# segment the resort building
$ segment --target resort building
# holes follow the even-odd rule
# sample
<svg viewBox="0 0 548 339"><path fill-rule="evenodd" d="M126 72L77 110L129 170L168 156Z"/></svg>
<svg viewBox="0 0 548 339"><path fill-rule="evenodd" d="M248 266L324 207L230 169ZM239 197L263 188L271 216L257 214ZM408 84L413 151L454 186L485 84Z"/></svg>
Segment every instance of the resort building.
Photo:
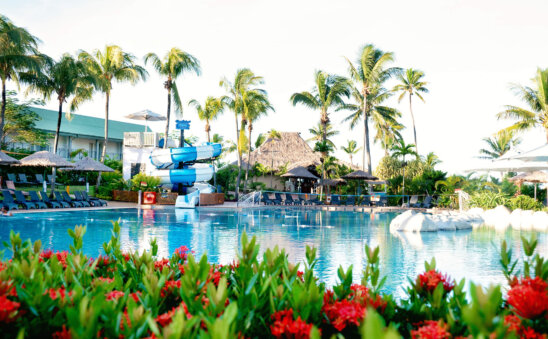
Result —
<svg viewBox="0 0 548 339"><path fill-rule="evenodd" d="M69 121L63 113L57 154L68 159L74 150L83 149L92 158L98 160L101 155L104 138L104 119L95 117L77 114L72 114ZM36 128L41 130L49 134L48 140L48 144L43 147L24 143L18 143L8 142L8 148L21 149L26 149L34 151L40 151L42 150L53 151L54 138L57 126L58 112L56 111L35 107L30 108L42 118L36 122ZM109 139L106 153L111 159L122 160L124 132L142 132L146 129L142 124L128 123L114 120L110 120L108 133Z"/></svg>

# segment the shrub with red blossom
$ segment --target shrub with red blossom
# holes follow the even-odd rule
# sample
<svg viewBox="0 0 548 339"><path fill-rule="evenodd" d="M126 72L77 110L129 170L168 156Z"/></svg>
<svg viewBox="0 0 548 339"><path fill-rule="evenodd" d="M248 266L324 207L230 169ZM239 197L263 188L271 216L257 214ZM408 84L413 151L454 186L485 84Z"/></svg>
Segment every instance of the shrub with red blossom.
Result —
<svg viewBox="0 0 548 339"><path fill-rule="evenodd" d="M188 256L189 250L190 249L186 246L182 246L178 248L177 248L174 253L174 256L178 258L183 262L185 262ZM194 251L193 251L189 253L194 253Z"/></svg>
<svg viewBox="0 0 548 339"><path fill-rule="evenodd" d="M371 307L382 313L386 309L387 303L379 294L374 297L370 295L369 290L366 286L356 284L352 284L350 288L351 292L348 297L353 300L358 302L364 306Z"/></svg>
<svg viewBox="0 0 548 339"><path fill-rule="evenodd" d="M533 319L542 316L548 312L548 285L545 281L538 277L534 278L527 277L513 284L508 292L508 304L512 306L517 314L522 317L529 319Z"/></svg>
<svg viewBox="0 0 548 339"><path fill-rule="evenodd" d="M548 336L536 332L533 328L523 326L521 320L518 316L512 315L507 315L504 319L504 323L507 328L509 333L513 333L520 338L529 339L546 339Z"/></svg>
<svg viewBox="0 0 548 339"><path fill-rule="evenodd" d="M411 335L412 339L448 339L452 337L450 332L447 331L447 326L441 321L425 321L423 325L416 330L411 330Z"/></svg>
<svg viewBox="0 0 548 339"><path fill-rule="evenodd" d="M19 315L19 311L20 303L13 301L9 300L6 296L0 296L0 323L9 323L15 321Z"/></svg>
<svg viewBox="0 0 548 339"><path fill-rule="evenodd" d="M302 320L300 316L294 319L292 308L288 310L286 310L275 312L271 317L274 322L270 325L271 333L275 338L296 339L305 339L310 337L310 332L313 326L312 324L309 324Z"/></svg>
<svg viewBox="0 0 548 339"><path fill-rule="evenodd" d="M339 331L341 331L350 326L358 326L364 318L366 313L366 307L357 301L351 301L345 299L328 304L324 304L322 310L329 320L329 322L333 327Z"/></svg>
<svg viewBox="0 0 548 339"><path fill-rule="evenodd" d="M56 289L52 288L47 290L45 294L48 294L51 299L54 300L59 299L63 301L64 301L67 296L72 298L72 291L67 292L64 286Z"/></svg>
<svg viewBox="0 0 548 339"><path fill-rule="evenodd" d="M452 291L455 286L455 282L447 276L435 270L429 270L429 271L419 274L416 281L416 285L420 294L420 292L425 291L431 293L435 290L437 286L441 283L443 284L443 288L446 293Z"/></svg>
<svg viewBox="0 0 548 339"><path fill-rule="evenodd" d="M105 294L106 298L106 300L117 300L124 296L125 294L125 293L121 291L114 290Z"/></svg>
<svg viewBox="0 0 548 339"><path fill-rule="evenodd" d="M170 262L168 258L163 258L163 259L156 261L155 260L154 266L156 270L163 270L164 267L169 267Z"/></svg>
<svg viewBox="0 0 548 339"><path fill-rule="evenodd" d="M180 280L175 281L173 280L169 280L165 282L164 286L161 291L161 297L165 298L167 296L173 293L178 289L181 288L181 284Z"/></svg>
<svg viewBox="0 0 548 339"><path fill-rule="evenodd" d="M66 325L63 325L61 330L53 333L52 336L53 339L71 339L71 335L69 330L66 327Z"/></svg>

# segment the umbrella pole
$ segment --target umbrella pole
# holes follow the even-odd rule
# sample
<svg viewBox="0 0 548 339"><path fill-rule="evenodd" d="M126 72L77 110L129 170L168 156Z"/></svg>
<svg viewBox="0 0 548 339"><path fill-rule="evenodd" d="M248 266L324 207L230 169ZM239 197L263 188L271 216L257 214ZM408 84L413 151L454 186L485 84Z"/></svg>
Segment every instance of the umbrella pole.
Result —
<svg viewBox="0 0 548 339"><path fill-rule="evenodd" d="M537 196L537 185L535 182L534 187L534 197L536 200Z"/></svg>

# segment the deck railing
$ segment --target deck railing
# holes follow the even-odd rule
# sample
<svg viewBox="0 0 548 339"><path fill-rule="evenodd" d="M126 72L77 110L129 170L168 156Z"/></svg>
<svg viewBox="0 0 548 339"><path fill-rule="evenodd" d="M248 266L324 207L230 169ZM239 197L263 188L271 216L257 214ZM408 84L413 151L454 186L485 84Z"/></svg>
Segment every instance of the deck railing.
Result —
<svg viewBox="0 0 548 339"><path fill-rule="evenodd" d="M159 140L159 134L154 132L124 132L124 147L153 147L157 145Z"/></svg>

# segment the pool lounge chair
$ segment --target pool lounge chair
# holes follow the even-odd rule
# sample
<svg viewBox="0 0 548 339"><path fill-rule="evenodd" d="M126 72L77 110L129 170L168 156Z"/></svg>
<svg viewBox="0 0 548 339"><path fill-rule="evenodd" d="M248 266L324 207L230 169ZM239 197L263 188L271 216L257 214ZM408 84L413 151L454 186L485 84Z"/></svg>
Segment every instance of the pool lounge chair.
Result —
<svg viewBox="0 0 548 339"><path fill-rule="evenodd" d="M84 191L82 191L82 194L85 200L89 202L93 202L94 204L94 206L107 206L107 202L105 200L99 199L95 197L91 197Z"/></svg>
<svg viewBox="0 0 548 339"><path fill-rule="evenodd" d="M419 198L418 195L412 195L407 205L407 207L419 208L421 207L421 203L419 203L418 198Z"/></svg>
<svg viewBox="0 0 548 339"><path fill-rule="evenodd" d="M261 200L265 205L269 205L273 204L272 200L269 198L268 193L264 192L262 192L261 195Z"/></svg>
<svg viewBox="0 0 548 339"><path fill-rule="evenodd" d="M47 204L42 201L38 195L36 191L30 191L29 194L30 198L30 202L34 203L38 209L43 209L48 208Z"/></svg>
<svg viewBox="0 0 548 339"><path fill-rule="evenodd" d="M433 205L432 200L432 196L426 196L424 200L420 206L420 207L425 208L432 208Z"/></svg>
<svg viewBox="0 0 548 339"><path fill-rule="evenodd" d="M17 210L19 209L19 205L15 202L9 190L2 190L2 194L4 198L2 202L3 206L8 210L12 210L13 209Z"/></svg>
<svg viewBox="0 0 548 339"><path fill-rule="evenodd" d="M285 194L286 198L285 201L286 205L296 205L298 201L295 201L292 196L292 194L288 193Z"/></svg>
<svg viewBox="0 0 548 339"><path fill-rule="evenodd" d="M19 179L18 183L21 184L26 185L30 185L35 184L32 182L27 180L26 174L22 173L18 174Z"/></svg>
<svg viewBox="0 0 548 339"><path fill-rule="evenodd" d="M60 191L61 196L64 201L68 203L73 207L84 207L82 203L78 201L74 200L70 197L66 191Z"/></svg>
<svg viewBox="0 0 548 339"><path fill-rule="evenodd" d="M334 195L331 197L331 201L330 205L341 205L340 196L338 195Z"/></svg>
<svg viewBox="0 0 548 339"><path fill-rule="evenodd" d="M37 208L35 204L33 202L27 201L25 197L22 193L21 191L17 191L16 189L15 194L15 203L16 203L23 206L26 209L35 209Z"/></svg>
<svg viewBox="0 0 548 339"><path fill-rule="evenodd" d="M370 196L366 195L364 195L364 197L363 195L360 203L360 206L371 206L371 200Z"/></svg>
<svg viewBox="0 0 548 339"><path fill-rule="evenodd" d="M80 191L74 191L75 200L81 203L82 203L83 207L92 207L91 202L86 201L83 197L83 196Z"/></svg>
<svg viewBox="0 0 548 339"><path fill-rule="evenodd" d="M53 191L53 195L54 201L55 201L60 204L63 208L70 208L71 206L68 202L64 201L64 200L59 192L55 191Z"/></svg>
<svg viewBox="0 0 548 339"><path fill-rule="evenodd" d="M10 182L11 181L15 183L18 182L16 175L12 173L8 173L7 176Z"/></svg>
<svg viewBox="0 0 548 339"><path fill-rule="evenodd" d="M355 197L353 196L348 196L344 204L346 205L344 206L351 206L355 205Z"/></svg>
<svg viewBox="0 0 548 339"><path fill-rule="evenodd" d="M311 205L310 201L307 199L306 199L304 195L300 194L298 196L300 206L301 205Z"/></svg>
<svg viewBox="0 0 548 339"><path fill-rule="evenodd" d="M376 206L379 206L384 207L388 206L388 197L384 196L380 196L379 200L380 201L376 202Z"/></svg>
<svg viewBox="0 0 548 339"><path fill-rule="evenodd" d="M55 201L49 199L49 198L46 192L40 191L40 195L42 199L42 200L48 207L55 208L61 208L62 206L61 204Z"/></svg>
<svg viewBox="0 0 548 339"><path fill-rule="evenodd" d="M284 201L282 198L280 193L274 193L275 199L274 197L274 201L273 199L275 205L281 205L285 202Z"/></svg>
<svg viewBox="0 0 548 339"><path fill-rule="evenodd" d="M51 175L47 175L48 183L48 184L52 185L51 184L53 181L53 176ZM63 186L63 185L56 182L55 181L55 186Z"/></svg>
<svg viewBox="0 0 548 339"><path fill-rule="evenodd" d="M36 182L39 184L43 184L44 180L45 182L43 175L41 174L35 174Z"/></svg>
<svg viewBox="0 0 548 339"><path fill-rule="evenodd" d="M318 195L313 195L311 199L310 198L310 203L313 205L323 205L324 203L318 199Z"/></svg>
<svg viewBox="0 0 548 339"><path fill-rule="evenodd" d="M6 181L6 186L9 191L13 194L15 191L16 190L17 190L13 181L9 180Z"/></svg>

